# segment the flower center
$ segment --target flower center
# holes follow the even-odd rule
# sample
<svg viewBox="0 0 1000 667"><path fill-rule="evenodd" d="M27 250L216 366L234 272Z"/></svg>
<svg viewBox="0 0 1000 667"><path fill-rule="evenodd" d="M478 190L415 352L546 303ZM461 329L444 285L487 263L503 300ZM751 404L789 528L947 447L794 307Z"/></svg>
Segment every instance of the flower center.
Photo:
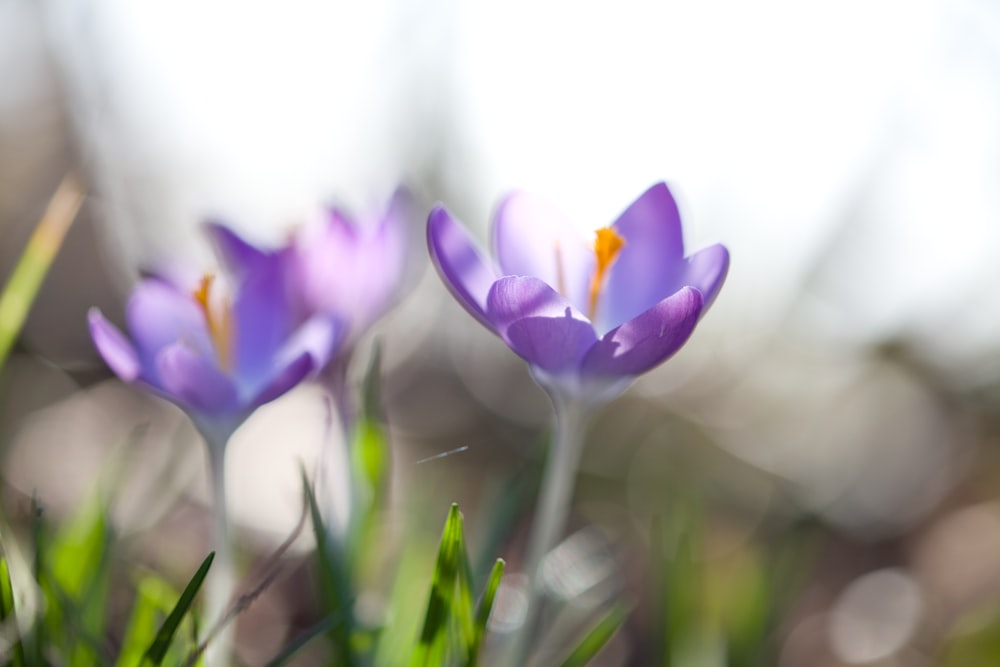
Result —
<svg viewBox="0 0 1000 667"><path fill-rule="evenodd" d="M600 293L606 280L608 272L626 243L624 238L612 227L605 227L597 230L594 245L594 251L596 262L594 274L591 280L589 292L588 316L591 321L595 320Z"/></svg>
<svg viewBox="0 0 1000 667"><path fill-rule="evenodd" d="M211 340L221 367L225 370L230 370L232 362L233 319L230 304L226 301L211 300L211 292L215 277L211 274L205 274L202 278L197 289L192 294L203 312Z"/></svg>

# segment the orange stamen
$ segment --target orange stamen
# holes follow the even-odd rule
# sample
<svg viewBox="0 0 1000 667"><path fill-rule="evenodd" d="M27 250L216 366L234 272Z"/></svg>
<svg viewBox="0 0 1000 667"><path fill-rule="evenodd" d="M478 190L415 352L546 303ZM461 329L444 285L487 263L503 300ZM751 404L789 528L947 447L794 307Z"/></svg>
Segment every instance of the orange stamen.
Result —
<svg viewBox="0 0 1000 667"><path fill-rule="evenodd" d="M222 369L230 369L232 360L232 320L230 308L226 304L221 308L213 308L210 298L211 288L215 277L211 274L206 274L202 278L197 289L191 294L198 303L205 317L211 339Z"/></svg>
<svg viewBox="0 0 1000 667"><path fill-rule="evenodd" d="M590 284L588 316L591 320L595 319L600 292L606 279L608 271L617 258L622 248L626 245L625 240L613 227L606 227L597 230L594 248L596 263L595 271Z"/></svg>

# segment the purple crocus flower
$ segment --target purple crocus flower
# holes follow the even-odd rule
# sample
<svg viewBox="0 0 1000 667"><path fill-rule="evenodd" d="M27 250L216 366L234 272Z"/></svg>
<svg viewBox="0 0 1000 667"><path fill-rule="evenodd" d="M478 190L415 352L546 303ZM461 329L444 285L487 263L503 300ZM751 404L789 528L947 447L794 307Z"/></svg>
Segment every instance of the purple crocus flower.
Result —
<svg viewBox="0 0 1000 667"><path fill-rule="evenodd" d="M322 218L299 229L289 249L289 278L294 296L305 313L335 313L344 320L348 328L346 345L348 349L372 324L395 304L401 292L401 283L406 265L406 233L413 206L412 197L406 189L399 187L384 210L354 219L338 208L330 208Z"/></svg>
<svg viewBox="0 0 1000 667"><path fill-rule="evenodd" d="M608 400L624 389L636 377L661 363L680 349L718 293L728 270L729 256L725 246L713 245L685 258L678 208L666 184L653 185L623 212L611 226L599 229L591 239L579 234L561 213L533 195L518 191L504 199L496 213L491 237L496 264L485 261L459 223L440 205L430 213L427 232L430 255L448 289L468 311L529 363L534 375L544 388L570 400L589 402Z"/></svg>
<svg viewBox="0 0 1000 667"><path fill-rule="evenodd" d="M300 228L287 245L276 249L261 249L247 242L226 226L214 223L210 228L225 265L236 275L248 275L261 271L261 267L278 267L285 294L297 318L302 320L319 315L336 318L344 324L343 342L318 376L335 400L346 430L353 421L353 404L347 384L347 369L354 346L362 334L398 300L407 263L406 234L413 207L411 194L403 187L397 190L384 210L354 219L336 207L329 209L319 218Z"/></svg>
<svg viewBox="0 0 1000 667"><path fill-rule="evenodd" d="M138 384L176 403L190 415L211 446L222 446L235 429L259 406L280 396L326 363L342 336L342 326L331 316L316 316L298 323L278 275L280 264L263 262L253 270L233 276L231 300L220 289L220 281L210 274L192 284L178 284L178 280L161 277L146 278L134 288L126 308L127 337L96 309L89 311L90 332L98 350L111 369L124 381Z"/></svg>

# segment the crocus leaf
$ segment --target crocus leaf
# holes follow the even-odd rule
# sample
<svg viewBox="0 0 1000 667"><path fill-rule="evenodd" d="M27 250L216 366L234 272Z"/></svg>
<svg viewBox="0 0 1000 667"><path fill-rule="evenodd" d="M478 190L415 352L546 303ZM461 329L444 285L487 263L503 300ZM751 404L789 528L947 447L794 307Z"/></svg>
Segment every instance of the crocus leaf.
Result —
<svg viewBox="0 0 1000 667"><path fill-rule="evenodd" d="M479 650L486 633L486 629L493 605L505 568L505 561L501 558L497 558L487 581L486 586L476 612L474 636L468 655L468 667L477 667Z"/></svg>
<svg viewBox="0 0 1000 667"><path fill-rule="evenodd" d="M451 618L456 609L456 584L460 575L461 561L461 554L464 550L462 517L457 504L452 504L442 535L423 625L410 667L428 667L445 663L448 650L448 631Z"/></svg>
<svg viewBox="0 0 1000 667"><path fill-rule="evenodd" d="M196 595L201 587L215 557L214 550L206 558L185 588L173 609L163 623L145 654L145 658L153 664L158 666L162 663L176 631L185 615L193 603Z"/></svg>
<svg viewBox="0 0 1000 667"><path fill-rule="evenodd" d="M376 341L368 368L365 375L362 394L362 413L354 431L351 452L351 465L354 472L352 487L353 498L350 537L351 558L355 570L376 559L365 558L375 546L376 530L380 513L384 507L390 460L390 451L387 434L382 418L380 390L381 345Z"/></svg>
<svg viewBox="0 0 1000 667"><path fill-rule="evenodd" d="M616 605L603 617L599 620L561 664L564 667L582 667L595 657L614 635L628 617L629 609L623 605Z"/></svg>
<svg viewBox="0 0 1000 667"><path fill-rule="evenodd" d="M338 656L338 666L349 667L355 663L351 645L351 639L355 625L353 615L353 598L347 561L338 543L334 542L324 524L314 493L304 470L302 474L303 486L309 508L312 526L316 542L316 549L321 581L321 590L328 609L337 614L343 620L330 628L330 636Z"/></svg>

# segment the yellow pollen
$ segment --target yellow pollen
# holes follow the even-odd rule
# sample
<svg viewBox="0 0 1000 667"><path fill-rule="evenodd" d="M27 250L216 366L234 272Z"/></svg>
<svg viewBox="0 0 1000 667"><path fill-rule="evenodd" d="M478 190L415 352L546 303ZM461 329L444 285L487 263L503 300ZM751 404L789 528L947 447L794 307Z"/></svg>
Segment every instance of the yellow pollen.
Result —
<svg viewBox="0 0 1000 667"><path fill-rule="evenodd" d="M198 303L204 315L211 339L221 367L227 370L231 368L232 356L232 323L231 310L226 303L220 308L213 308L210 298L211 288L215 277L211 274L205 274L202 278L197 289L191 294Z"/></svg>
<svg viewBox="0 0 1000 667"><path fill-rule="evenodd" d="M590 284L588 316L592 321L595 317L600 293L607 276L608 271L617 258L621 250L626 244L624 239L613 227L605 227L597 230L594 245L594 250L596 261L595 271Z"/></svg>

